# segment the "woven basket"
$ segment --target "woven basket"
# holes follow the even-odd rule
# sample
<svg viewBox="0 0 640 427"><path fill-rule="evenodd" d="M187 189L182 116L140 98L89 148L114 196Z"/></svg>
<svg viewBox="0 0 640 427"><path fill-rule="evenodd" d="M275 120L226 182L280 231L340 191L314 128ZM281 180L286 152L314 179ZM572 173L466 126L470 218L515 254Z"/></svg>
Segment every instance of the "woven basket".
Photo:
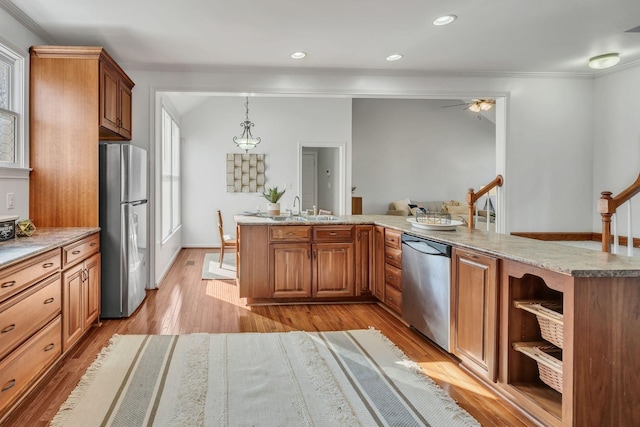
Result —
<svg viewBox="0 0 640 427"><path fill-rule="evenodd" d="M558 392L562 393L563 374L561 356L563 351L555 346L537 343L513 343L514 349L522 353L535 360L538 367L540 379L546 384Z"/></svg>
<svg viewBox="0 0 640 427"><path fill-rule="evenodd" d="M522 309L535 314L539 324L542 338L560 348L563 348L563 325L562 302L558 301L514 301L515 306Z"/></svg>

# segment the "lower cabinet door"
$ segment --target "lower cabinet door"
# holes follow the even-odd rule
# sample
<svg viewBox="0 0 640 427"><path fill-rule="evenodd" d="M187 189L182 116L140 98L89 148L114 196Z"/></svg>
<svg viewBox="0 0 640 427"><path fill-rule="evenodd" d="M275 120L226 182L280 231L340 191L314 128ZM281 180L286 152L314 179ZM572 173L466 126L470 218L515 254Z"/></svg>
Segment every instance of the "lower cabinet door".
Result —
<svg viewBox="0 0 640 427"><path fill-rule="evenodd" d="M81 263L63 272L63 280L62 284L63 288L62 295L63 303L62 314L63 312L62 327L63 352L69 349L83 334L85 322L85 316L83 312L83 279L85 274L83 264Z"/></svg>
<svg viewBox="0 0 640 427"><path fill-rule="evenodd" d="M451 351L461 359L463 365L492 381L496 381L497 367L497 288L498 268L496 259L473 251L454 249L453 254L452 295L452 314L453 320L451 338Z"/></svg>
<svg viewBox="0 0 640 427"><path fill-rule="evenodd" d="M61 320L59 315L40 331L11 353L0 363L0 414L19 399L22 394L39 376L43 374L62 353L61 344Z"/></svg>
<svg viewBox="0 0 640 427"><path fill-rule="evenodd" d="M313 268L314 295L316 297L355 296L354 254L354 245L351 243L319 243L313 245L314 270Z"/></svg>
<svg viewBox="0 0 640 427"><path fill-rule="evenodd" d="M307 243L279 243L270 245L270 280L273 291L273 298L307 297L311 297L311 245Z"/></svg>
<svg viewBox="0 0 640 427"><path fill-rule="evenodd" d="M100 283L101 273L100 253L97 253L84 262L86 273L85 281L83 287L84 324L84 330L90 327L93 322L99 317L100 311L101 281Z"/></svg>

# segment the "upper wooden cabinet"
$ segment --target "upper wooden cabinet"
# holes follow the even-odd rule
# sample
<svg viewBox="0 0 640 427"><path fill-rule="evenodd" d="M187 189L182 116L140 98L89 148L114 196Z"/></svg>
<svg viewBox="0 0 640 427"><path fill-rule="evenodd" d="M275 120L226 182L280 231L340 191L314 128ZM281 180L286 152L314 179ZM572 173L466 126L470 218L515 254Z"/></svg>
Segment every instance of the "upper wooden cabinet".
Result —
<svg viewBox="0 0 640 427"><path fill-rule="evenodd" d="M100 139L131 140L131 90L133 83L107 53L101 47L34 46L30 50L30 165L33 170L30 175L30 217L38 227L95 227L99 225L98 210L99 177L98 164L98 145ZM107 128L103 116L108 116L117 127ZM108 71L110 78L101 78Z"/></svg>
<svg viewBox="0 0 640 427"><path fill-rule="evenodd" d="M100 104L100 138L104 140L130 140L132 136L132 116L131 111L133 83L115 63L108 56L100 60L99 70L100 74L100 84L99 88Z"/></svg>

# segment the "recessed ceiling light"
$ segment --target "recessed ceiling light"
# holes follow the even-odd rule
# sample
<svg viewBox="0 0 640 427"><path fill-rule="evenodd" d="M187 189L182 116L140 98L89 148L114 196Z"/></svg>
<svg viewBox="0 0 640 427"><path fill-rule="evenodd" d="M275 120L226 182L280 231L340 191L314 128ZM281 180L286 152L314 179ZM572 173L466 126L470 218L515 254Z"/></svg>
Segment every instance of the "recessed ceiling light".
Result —
<svg viewBox="0 0 640 427"><path fill-rule="evenodd" d="M290 55L292 59L302 59L306 57L307 56L306 52L298 51L300 52L294 52Z"/></svg>
<svg viewBox="0 0 640 427"><path fill-rule="evenodd" d="M403 55L401 54L393 54L386 57L387 62L388 61L395 61L399 60L403 58Z"/></svg>
<svg viewBox="0 0 640 427"><path fill-rule="evenodd" d="M439 17L433 21L433 25L440 26L447 25L451 23L457 19L457 15L449 14L451 15L446 15Z"/></svg>
<svg viewBox="0 0 640 427"><path fill-rule="evenodd" d="M588 64L590 68L595 69L605 69L613 66L617 64L620 60L619 53L609 53L590 58Z"/></svg>

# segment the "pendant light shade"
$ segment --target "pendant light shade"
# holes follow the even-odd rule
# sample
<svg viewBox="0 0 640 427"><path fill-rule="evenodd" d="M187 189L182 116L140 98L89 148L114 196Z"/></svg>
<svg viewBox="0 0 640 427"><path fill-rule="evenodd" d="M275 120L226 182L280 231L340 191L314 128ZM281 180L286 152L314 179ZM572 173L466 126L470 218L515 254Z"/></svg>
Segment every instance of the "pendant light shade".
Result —
<svg viewBox="0 0 640 427"><path fill-rule="evenodd" d="M248 97L246 97L245 107L246 109L245 117L245 121L240 124L243 128L242 135L239 137L234 137L233 140L235 144L246 152L250 149L254 148L261 142L261 138L258 137L256 138L252 136L251 129L254 125L249 119L248 114L249 111L248 104L249 106Z"/></svg>

